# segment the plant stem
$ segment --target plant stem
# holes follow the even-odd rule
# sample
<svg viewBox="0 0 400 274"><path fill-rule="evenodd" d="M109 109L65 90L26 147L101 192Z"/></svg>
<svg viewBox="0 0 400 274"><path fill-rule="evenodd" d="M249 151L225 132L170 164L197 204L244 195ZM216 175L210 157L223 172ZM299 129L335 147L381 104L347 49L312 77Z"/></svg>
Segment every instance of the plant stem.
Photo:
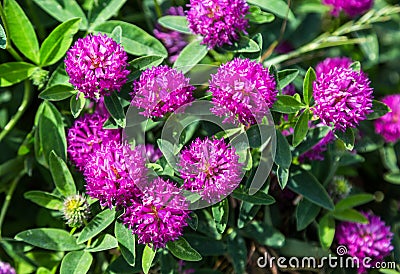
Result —
<svg viewBox="0 0 400 274"><path fill-rule="evenodd" d="M344 40L337 37L336 41L333 39L329 40L328 38L336 38L334 37L321 37L322 35L316 39L308 44L303 46L298 49L287 54L280 55L264 62L264 66L276 65L283 62L293 58L298 57L304 54L320 49L347 44L363 43L367 40L363 38L347 39Z"/></svg>
<svg viewBox="0 0 400 274"><path fill-rule="evenodd" d="M73 235L77 228L78 227L73 227L70 232L70 235Z"/></svg>
<svg viewBox="0 0 400 274"><path fill-rule="evenodd" d="M0 215L0 240L2 236L2 226L5 219L6 214L12 198L14 192L19 181L24 174L26 172L22 171L12 182L7 192L4 203L3 204Z"/></svg>
<svg viewBox="0 0 400 274"><path fill-rule="evenodd" d="M273 52L275 48L276 48L283 38L286 29L289 13L291 4L291 0L288 0L288 7L285 18L281 26L280 33L278 39L274 41L262 55L260 61L262 62L270 56Z"/></svg>
<svg viewBox="0 0 400 274"><path fill-rule="evenodd" d="M7 44L6 43L6 48L11 55L12 55L15 60L16 58L16 61L21 61L23 60L21 56L18 53L9 43L10 42L6 42Z"/></svg>
<svg viewBox="0 0 400 274"><path fill-rule="evenodd" d="M87 248L90 248L92 239L91 237L87 242Z"/></svg>
<svg viewBox="0 0 400 274"><path fill-rule="evenodd" d="M8 26L6 20L5 14L3 8L3 7L0 3L0 18L3 24L4 29L6 36L6 49L17 61L21 61L24 59L17 53L19 52L15 51L11 45L10 36Z"/></svg>
<svg viewBox="0 0 400 274"><path fill-rule="evenodd" d="M32 97L32 93L30 81L29 80L25 80L24 85L24 93L22 101L16 113L9 121L2 131L0 133L0 143L4 138L14 127L20 119L25 112L30 102Z"/></svg>
<svg viewBox="0 0 400 274"><path fill-rule="evenodd" d="M154 4L156 13L158 18L162 17L162 11L160 6L158 2L158 0L154 0Z"/></svg>
<svg viewBox="0 0 400 274"><path fill-rule="evenodd" d="M400 6L392 6L390 7L385 7L378 11L372 10L356 21L350 21L341 26L331 33L327 32L323 33L312 41L294 51L284 54L278 56L269 60L267 60L263 63L265 66L276 65L293 58L295 58L309 52L324 48L349 44L362 43L366 41L366 39L360 38L350 39L344 35L354 32L370 28L373 23L383 22L391 19L390 15L400 13Z"/></svg>

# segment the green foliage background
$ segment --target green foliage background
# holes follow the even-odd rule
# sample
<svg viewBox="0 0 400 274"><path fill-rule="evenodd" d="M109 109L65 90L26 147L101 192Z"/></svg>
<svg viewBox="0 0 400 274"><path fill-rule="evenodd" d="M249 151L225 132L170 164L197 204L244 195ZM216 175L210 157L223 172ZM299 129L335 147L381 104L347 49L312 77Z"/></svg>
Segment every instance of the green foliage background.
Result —
<svg viewBox="0 0 400 274"><path fill-rule="evenodd" d="M62 63L66 52L76 39L90 33L106 33L122 44L129 55L131 73L128 83L120 93L107 98L106 103L111 116L105 128L125 127L125 113L129 100L130 84L147 68L167 62L167 49L151 34L158 19L162 26L189 34L185 18L162 17L162 11L173 5L185 5L185 1L67 0L3 0L0 9L0 188L3 206L0 215L0 258L13 264L19 273L129 273L155 271L163 273L178 273L178 259L186 261L185 268L195 268L197 273L257 273L256 259L266 251L285 256L323 256L335 250L333 239L336 223L345 220L366 222L359 209L371 209L390 225L395 236L393 242L395 248L388 260L400 263L400 225L399 202L400 193L399 144L385 144L382 138L376 135L371 120L361 123L362 138L356 138L358 131L347 131L329 148L324 161L300 166L298 156L318 142L327 132L325 128L309 130L307 122L311 119L313 68L317 62L328 56L347 56L358 61L371 80L376 100L387 94L400 93L400 10L395 1L377 0L372 11L354 21L344 17L332 18L319 0L289 1L290 5L282 0L248 0L251 9L249 34L232 46L209 51L195 39L183 50L173 67L186 66L188 70L197 63L217 65L238 56L260 61L274 73L281 89L292 82L301 93L294 96L280 95L272 110L277 122L283 114L288 114L295 129L294 138L281 135L282 127L277 126L277 152L273 172L264 188L255 195L249 195L245 183L229 197L210 208L195 211L183 238L168 244L166 249L155 251L147 246L138 245L128 229L116 220L118 213L107 209L102 210L97 201L91 201L92 218L84 228L75 231L65 225L60 211L64 197L77 192L83 193L85 183L82 175L74 169L67 158L65 132L77 117L87 110L88 100L78 95L69 82ZM347 176L354 184L352 195L334 204L326 189L335 174ZM299 195L296 205L278 198L279 187L287 187ZM273 49L283 41L290 43L294 50L286 54L279 54ZM375 100L373 119L387 113L387 107ZM257 164L254 156L253 166L249 166L248 178ZM249 138L258 139L257 133L248 131ZM253 148L256 153L262 145L254 142ZM327 270L328 272L343 273L343 269ZM204 125L203 132L213 135ZM165 161L160 163L166 171ZM358 153L349 152L354 147Z"/></svg>

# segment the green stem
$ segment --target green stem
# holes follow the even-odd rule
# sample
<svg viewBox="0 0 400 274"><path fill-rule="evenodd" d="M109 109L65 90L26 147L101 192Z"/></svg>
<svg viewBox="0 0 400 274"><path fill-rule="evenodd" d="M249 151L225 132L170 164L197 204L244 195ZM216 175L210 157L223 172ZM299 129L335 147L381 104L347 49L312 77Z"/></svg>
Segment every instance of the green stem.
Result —
<svg viewBox="0 0 400 274"><path fill-rule="evenodd" d="M0 240L2 236L2 229L3 223L5 219L6 214L12 198L14 192L19 181L24 174L24 172L21 172L12 182L7 192L4 203L3 204L0 215Z"/></svg>
<svg viewBox="0 0 400 274"><path fill-rule="evenodd" d="M260 61L262 62L270 56L281 41L283 39L287 24L290 8L291 4L291 0L288 0L288 7L287 9L285 18L281 26L280 33L278 39L274 41L262 55Z"/></svg>
<svg viewBox="0 0 400 274"><path fill-rule="evenodd" d="M15 51L11 45L10 37L9 32L8 26L6 20L5 14L3 8L3 7L0 3L0 18L3 24L4 29L6 36L6 49L17 61L21 61L24 59L17 53L19 52Z"/></svg>
<svg viewBox="0 0 400 274"><path fill-rule="evenodd" d="M78 227L73 227L70 232L70 235L73 235L77 228Z"/></svg>
<svg viewBox="0 0 400 274"><path fill-rule="evenodd" d="M335 41L333 39L329 40L330 36L326 37L321 37L321 36L316 39L310 43L303 46L298 49L287 54L280 55L264 62L265 66L275 65L279 64L283 62L313 51L320 49L348 44L362 43L366 41L365 39L361 38L352 39L348 39L340 41L339 39Z"/></svg>
<svg viewBox="0 0 400 274"><path fill-rule="evenodd" d="M18 53L9 43L10 42L6 42L6 50L8 50L8 52L12 55L15 60L16 58L16 61L22 61L23 59Z"/></svg>
<svg viewBox="0 0 400 274"><path fill-rule="evenodd" d="M30 81L29 80L25 80L24 85L24 93L22 101L16 113L10 120L4 128L0 133L0 143L4 138L14 127L20 119L25 112L30 102L32 97L32 93Z"/></svg>
<svg viewBox="0 0 400 274"><path fill-rule="evenodd" d="M91 237L87 242L87 248L90 248L92 239Z"/></svg>
<svg viewBox="0 0 400 274"><path fill-rule="evenodd" d="M331 169L328 174L328 175L325 179L322 186L327 187L330 182L331 182L335 175L338 168L339 168L339 164L340 158L335 158L335 162L332 165Z"/></svg>
<svg viewBox="0 0 400 274"><path fill-rule="evenodd" d="M92 238L90 238L87 242L87 248L89 248L91 246ZM88 224L87 220L84 219L83 221L85 226L85 228Z"/></svg>
<svg viewBox="0 0 400 274"><path fill-rule="evenodd" d="M363 43L366 39L350 39L343 36L350 33L366 29L371 28L373 23L382 22L386 21L391 19L390 15L400 13L400 7L396 6L389 7L385 7L378 11L372 10L366 14L356 21L350 21L341 26L331 33L327 32L323 33L319 36L309 43L287 54L280 55L274 58L267 60L263 63L265 66L276 65L288 60L319 49L347 44Z"/></svg>
<svg viewBox="0 0 400 274"><path fill-rule="evenodd" d="M154 0L154 4L156 13L158 18L162 17L162 11L160 6L157 0Z"/></svg>

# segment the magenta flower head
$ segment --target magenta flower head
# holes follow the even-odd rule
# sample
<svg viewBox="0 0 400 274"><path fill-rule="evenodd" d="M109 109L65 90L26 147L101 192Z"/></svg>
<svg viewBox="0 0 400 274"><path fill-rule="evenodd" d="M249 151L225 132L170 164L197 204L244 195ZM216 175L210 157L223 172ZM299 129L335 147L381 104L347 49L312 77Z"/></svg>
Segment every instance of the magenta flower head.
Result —
<svg viewBox="0 0 400 274"><path fill-rule="evenodd" d="M91 155L99 146L103 142L111 140L119 141L121 138L120 130L116 129L103 129L103 124L107 119L107 117L96 112L92 114L86 114L76 120L73 125L68 131L68 153L70 158L77 168L82 171L87 163Z"/></svg>
<svg viewBox="0 0 400 274"><path fill-rule="evenodd" d="M9 263L5 262L0 262L0 274L16 274L16 271L15 270Z"/></svg>
<svg viewBox="0 0 400 274"><path fill-rule="evenodd" d="M349 68L344 68L334 68L327 73L319 75L313 85L315 103L314 114L318 116L325 125L332 126L337 130L344 131L348 128L353 128L357 126L359 122L366 119L367 115L372 112L372 92L373 90L370 86L370 81L364 73L355 71Z"/></svg>
<svg viewBox="0 0 400 274"><path fill-rule="evenodd" d="M235 58L235 59L220 66L216 74L212 75L210 82L210 90L213 96L212 101L214 107L210 110L218 116L226 116L224 122L229 122L240 123L248 126L254 124L265 116L276 100L278 91L276 87L276 83L274 77L260 63L246 59Z"/></svg>
<svg viewBox="0 0 400 274"><path fill-rule="evenodd" d="M189 27L193 33L203 36L203 40L202 43L208 45L209 49L226 44L232 44L232 42L239 39L239 33L243 31L246 34L245 30L248 26L248 20L244 17L247 15L249 8L245 0L190 0L189 9L187 13L187 18L189 25Z"/></svg>
<svg viewBox="0 0 400 274"><path fill-rule="evenodd" d="M164 44L168 51L169 57L169 62L174 63L179 55L182 49L188 44L187 40L188 36L177 31L169 30L164 28L157 23L154 30L154 36L160 40ZM182 7L170 7L166 13L168 15L181 16L185 16L185 14Z"/></svg>
<svg viewBox="0 0 400 274"><path fill-rule="evenodd" d="M335 137L332 131L328 131L330 132L325 136L313 147L312 148L301 155L300 154L299 160L300 162L304 162L306 158L307 159L311 161L316 161L314 160L320 161L324 160L324 156L323 154L327 149L327 145L334 140L335 140Z"/></svg>
<svg viewBox="0 0 400 274"><path fill-rule="evenodd" d="M375 122L375 129L377 133L381 135L387 142L397 142L400 138L400 94L396 94L392 95L388 95L381 100L387 105L388 105L391 110L392 111L379 118Z"/></svg>
<svg viewBox="0 0 400 274"><path fill-rule="evenodd" d="M155 117L162 117L166 114L174 111L180 107L194 100L192 92L196 88L189 84L190 79L185 77L183 73L167 66L158 66L144 71L141 75L139 80L134 82L134 90L131 94L133 98L131 104L137 106L138 108L145 109L140 113L148 118Z"/></svg>
<svg viewBox="0 0 400 274"><path fill-rule="evenodd" d="M171 182L158 177L144 188L141 202L133 201L131 206L127 207L125 212L122 217L124 224L131 228L133 233L138 236L138 242L142 244L152 244L155 249L165 247L166 243L177 239L182 235L183 229L187 225L186 220L188 217L189 212L185 210L188 206L186 199L180 193L179 189Z"/></svg>
<svg viewBox="0 0 400 274"><path fill-rule="evenodd" d="M369 223L365 224L350 222L343 222L338 225L335 236L338 244L346 247L348 255L359 259L360 265L358 272L362 273L366 272L365 268L362 262L364 258L368 257L372 260L367 263L372 266L377 262L382 261L387 256L388 256L393 248L391 242L393 235L389 226L385 226L385 224L379 217L369 213L362 213L368 219Z"/></svg>
<svg viewBox="0 0 400 274"><path fill-rule="evenodd" d="M239 163L239 157L235 152L235 148L225 143L223 139L203 139L198 138L190 144L190 146L182 151L178 165L181 176L184 180L183 187L199 194L202 198L211 203L215 203L232 192L239 184L241 180L242 170L243 164Z"/></svg>
<svg viewBox="0 0 400 274"><path fill-rule="evenodd" d="M351 59L347 57L331 57L333 58L328 57L322 61L317 64L316 68L316 72L317 76L320 76L321 74L325 74L329 73L332 69L336 67L337 68L341 67L345 68L349 68L352 63L353 63L352 59Z"/></svg>
<svg viewBox="0 0 400 274"><path fill-rule="evenodd" d="M102 96L107 96L113 91L120 91L121 87L126 83L129 72L126 68L128 64L127 61L128 57L122 46L106 35L99 34L94 36L90 34L84 38L78 39L68 52L65 61L66 71L70 78L70 82L76 89L84 94L86 98L91 98L97 100Z"/></svg>
<svg viewBox="0 0 400 274"><path fill-rule="evenodd" d="M336 17L338 17L339 16L341 11L342 11L350 17L354 17L362 14L371 9L373 5L374 1L372 0L322 0L322 4L328 5L332 7L331 14Z"/></svg>
<svg viewBox="0 0 400 274"><path fill-rule="evenodd" d="M141 192L138 188L139 185L143 185L146 179L147 171L145 164L145 152L143 147L139 146L132 150L128 144L118 142L111 139L111 141L101 143L98 149L92 154L85 167L84 174L87 182L86 187L88 196L99 199L102 206L107 206L111 208L115 207L125 206L131 202L131 200L136 199L141 196Z"/></svg>

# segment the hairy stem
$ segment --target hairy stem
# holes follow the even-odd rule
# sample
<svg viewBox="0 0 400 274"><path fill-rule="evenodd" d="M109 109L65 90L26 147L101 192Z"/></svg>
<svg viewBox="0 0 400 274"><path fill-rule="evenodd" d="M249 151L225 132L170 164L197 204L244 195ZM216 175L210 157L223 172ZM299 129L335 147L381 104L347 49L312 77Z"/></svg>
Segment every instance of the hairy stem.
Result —
<svg viewBox="0 0 400 274"><path fill-rule="evenodd" d="M9 121L4 128L0 133L0 143L4 138L14 127L20 119L25 112L30 102L32 97L32 93L30 81L29 80L25 80L24 85L24 93L22 101L16 113Z"/></svg>

